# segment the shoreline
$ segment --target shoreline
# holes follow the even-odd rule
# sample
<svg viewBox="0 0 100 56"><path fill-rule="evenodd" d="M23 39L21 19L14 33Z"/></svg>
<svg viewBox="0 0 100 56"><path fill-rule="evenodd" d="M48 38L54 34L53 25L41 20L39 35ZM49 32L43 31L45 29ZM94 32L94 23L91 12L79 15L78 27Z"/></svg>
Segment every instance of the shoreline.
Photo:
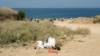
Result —
<svg viewBox="0 0 100 56"><path fill-rule="evenodd" d="M45 19L38 18L28 19L31 21L35 21L39 22L42 21L40 22L45 21L49 21L53 23L53 22L58 21L64 22L64 21L68 23L76 23L89 24L95 24L100 23L100 15L97 15L93 17L83 17L71 18L43 18Z"/></svg>
<svg viewBox="0 0 100 56"><path fill-rule="evenodd" d="M29 17L30 18L25 17L28 19L63 19L61 18L66 19L71 19L84 18L92 18L100 15L100 14L94 16L90 16L86 17L88 16L84 16L82 17L83 16L73 17L35 17L31 18Z"/></svg>

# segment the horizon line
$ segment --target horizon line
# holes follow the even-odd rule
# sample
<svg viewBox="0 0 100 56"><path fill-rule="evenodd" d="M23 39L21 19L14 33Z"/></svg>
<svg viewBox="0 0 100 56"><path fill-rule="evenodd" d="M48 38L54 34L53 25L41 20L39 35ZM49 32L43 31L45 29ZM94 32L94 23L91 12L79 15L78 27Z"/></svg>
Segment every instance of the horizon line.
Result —
<svg viewBox="0 0 100 56"><path fill-rule="evenodd" d="M33 8L31 7L12 7L13 8ZM8 7L8 8L12 8L10 7ZM76 8L78 8L77 6ZM1 8L1 7L0 6L0 8ZM74 8L74 7L73 6L73 8ZM84 8L85 8L85 7L84 6ZM86 6L86 8L87 8L87 7Z"/></svg>
<svg viewBox="0 0 100 56"><path fill-rule="evenodd" d="M4 7L0 7L1 8L5 7L12 8L100 8L100 7L14 7L2 6Z"/></svg>

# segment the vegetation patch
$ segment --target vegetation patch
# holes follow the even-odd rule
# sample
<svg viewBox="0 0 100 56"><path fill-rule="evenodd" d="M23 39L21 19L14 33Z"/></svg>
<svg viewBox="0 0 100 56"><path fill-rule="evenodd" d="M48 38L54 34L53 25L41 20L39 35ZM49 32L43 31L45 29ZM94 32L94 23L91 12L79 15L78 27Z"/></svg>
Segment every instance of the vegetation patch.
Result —
<svg viewBox="0 0 100 56"><path fill-rule="evenodd" d="M100 23L100 15L98 15L94 17L93 23Z"/></svg>
<svg viewBox="0 0 100 56"><path fill-rule="evenodd" d="M5 8L0 8L0 21L11 20L25 20L26 14L25 16L25 12L21 10L17 11L10 8L4 7Z"/></svg>
<svg viewBox="0 0 100 56"><path fill-rule="evenodd" d="M9 24L8 21L6 21L1 23L0 24L0 46L5 45L14 44L14 43L18 44L29 43L33 43L37 41L38 40L44 40L49 36L56 38L58 46L59 45L63 45L63 43L71 40L75 37L73 36L78 34L81 35L86 35L90 34L90 33L89 29L79 28L77 30L73 30L69 28L65 27L59 27L55 25L54 25L50 22L46 21L48 22L39 22L41 23L26 21L9 21Z"/></svg>

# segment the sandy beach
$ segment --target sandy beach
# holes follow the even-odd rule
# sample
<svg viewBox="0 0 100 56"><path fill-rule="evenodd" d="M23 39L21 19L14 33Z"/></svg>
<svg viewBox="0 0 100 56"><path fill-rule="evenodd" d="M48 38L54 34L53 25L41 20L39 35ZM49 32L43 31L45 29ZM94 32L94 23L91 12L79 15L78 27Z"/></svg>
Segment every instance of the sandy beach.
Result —
<svg viewBox="0 0 100 56"><path fill-rule="evenodd" d="M68 27L74 29L79 28L77 27L85 28L89 28L91 32L91 34L87 37L83 36L85 37L77 37L73 40L65 44L61 49L62 50L57 53L58 54L54 53L48 53L48 50L44 49L38 50L41 52L38 52L38 51L33 48L35 47L29 47L31 46L26 47L12 48L13 47L7 48L0 48L0 56L100 56L100 24L84 24L72 23L68 23L71 21L65 21L63 22L59 21L55 21L54 24L55 25L63 27Z"/></svg>

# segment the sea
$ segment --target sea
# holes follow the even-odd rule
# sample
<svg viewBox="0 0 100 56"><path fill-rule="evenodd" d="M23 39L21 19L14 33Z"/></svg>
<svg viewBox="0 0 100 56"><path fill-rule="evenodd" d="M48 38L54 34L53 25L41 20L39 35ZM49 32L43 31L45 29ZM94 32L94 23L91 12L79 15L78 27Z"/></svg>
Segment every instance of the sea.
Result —
<svg viewBox="0 0 100 56"><path fill-rule="evenodd" d="M30 19L35 18L71 18L84 17L93 17L97 15L100 15L100 8L14 8L12 9L19 10L23 10L26 14L27 19L28 18L32 18Z"/></svg>

